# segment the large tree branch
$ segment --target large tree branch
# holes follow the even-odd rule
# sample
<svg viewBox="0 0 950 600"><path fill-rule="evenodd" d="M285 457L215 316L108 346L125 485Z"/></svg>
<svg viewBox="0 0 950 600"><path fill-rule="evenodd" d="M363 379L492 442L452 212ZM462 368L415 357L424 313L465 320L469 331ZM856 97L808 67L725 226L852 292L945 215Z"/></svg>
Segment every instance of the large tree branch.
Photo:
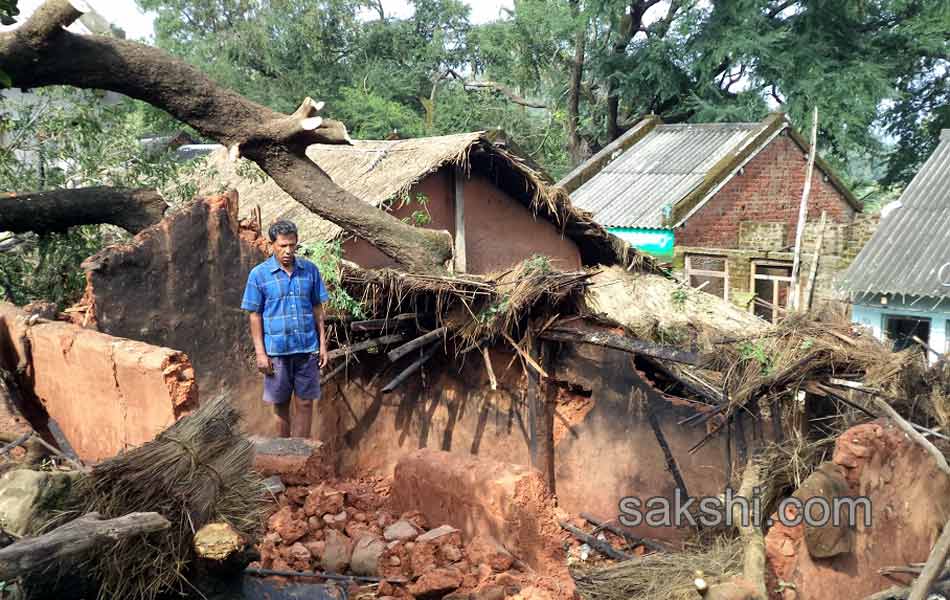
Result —
<svg viewBox="0 0 950 600"><path fill-rule="evenodd" d="M10 580L66 559L80 557L95 550L100 550L125 538L167 529L171 525L167 519L155 512L133 513L109 520L102 520L100 514L92 512L38 537L25 538L0 550L0 580Z"/></svg>
<svg viewBox="0 0 950 600"><path fill-rule="evenodd" d="M452 255L452 241L447 232L413 227L362 201L333 183L326 174L304 154L306 146L316 143L349 143L343 125L314 115L321 106L307 98L293 115L282 114L260 105L216 84L196 69L158 49L125 40L89 35L77 35L62 29L80 15L67 0L49 0L18 30L0 35L0 63L18 88L62 85L115 91L159 107L203 134L231 148L234 157L243 155L257 163L281 188L313 212L371 243L404 267L418 271L441 270Z"/></svg>
<svg viewBox="0 0 950 600"><path fill-rule="evenodd" d="M103 187L90 187L21 194L0 194L0 231L10 231L16 233L31 231L36 233L61 232L73 226L104 223L113 224L135 233L161 220L166 210L166 204L159 194L152 190Z"/></svg>

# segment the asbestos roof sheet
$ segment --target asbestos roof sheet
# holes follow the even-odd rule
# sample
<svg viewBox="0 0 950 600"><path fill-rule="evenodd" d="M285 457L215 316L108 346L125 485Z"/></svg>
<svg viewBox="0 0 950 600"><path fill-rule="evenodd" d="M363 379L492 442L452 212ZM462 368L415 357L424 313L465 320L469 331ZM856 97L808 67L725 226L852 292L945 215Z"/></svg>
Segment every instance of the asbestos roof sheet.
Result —
<svg viewBox="0 0 950 600"><path fill-rule="evenodd" d="M574 205L592 213L594 220L607 227L663 228L663 207L674 205L702 183L713 168L725 158L736 153L763 127L763 123L726 123L722 124L659 124L638 142L609 163L598 173L573 192L572 199Z"/></svg>
<svg viewBox="0 0 950 600"><path fill-rule="evenodd" d="M854 295L869 294L904 294L942 298L950 297L950 130L944 129L939 145L912 180L898 200L883 209L879 227L843 276L839 286Z"/></svg>

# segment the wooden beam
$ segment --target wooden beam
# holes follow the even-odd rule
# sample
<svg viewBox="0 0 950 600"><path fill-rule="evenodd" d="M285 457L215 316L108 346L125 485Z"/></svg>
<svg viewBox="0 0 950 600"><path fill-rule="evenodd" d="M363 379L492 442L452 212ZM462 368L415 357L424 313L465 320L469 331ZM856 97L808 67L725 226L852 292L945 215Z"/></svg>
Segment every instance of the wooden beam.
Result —
<svg viewBox="0 0 950 600"><path fill-rule="evenodd" d="M129 537L167 529L171 525L166 518L154 512L128 514L114 519L102 520L98 513L92 512L69 522L41 536L22 539L0 550L0 581L7 581L62 561L67 558L80 556L97 549L104 550L104 546L112 544Z"/></svg>
<svg viewBox="0 0 950 600"><path fill-rule="evenodd" d="M813 290L817 275L817 271L820 260L821 252L826 224L826 212L822 211L820 218L816 243L813 255L813 260L810 269L803 300L806 312L811 309Z"/></svg>
<svg viewBox="0 0 950 600"><path fill-rule="evenodd" d="M656 439L664 455L667 469L671 474L683 500L686 501L689 497L688 491L684 480L675 459L663 433L658 419L654 411L649 405L649 400L645 399L647 415L651 427L654 433Z"/></svg>
<svg viewBox="0 0 950 600"><path fill-rule="evenodd" d="M800 298L799 274L801 249L807 218L807 208L816 153L818 116L818 109L815 105L813 112L811 138L801 202L800 203L797 224L796 239L794 247L792 277L790 294L791 310L796 311L801 307Z"/></svg>
<svg viewBox="0 0 950 600"><path fill-rule="evenodd" d="M627 531L610 522L604 522L599 520L587 513L580 513L580 517L594 525L598 528L607 530L626 539L629 544L636 545L640 545L645 546L656 552L668 552L669 550L658 542L647 538L641 538L633 535Z"/></svg>
<svg viewBox="0 0 950 600"><path fill-rule="evenodd" d="M467 269L465 231L464 206L464 191L465 173L457 164L454 168L454 191L453 195L454 201L455 227L454 252L453 264L455 273L465 273Z"/></svg>
<svg viewBox="0 0 950 600"><path fill-rule="evenodd" d="M540 338L551 341L574 343L583 343L600 346L623 351L686 364L697 365L701 362L699 353L680 350L602 331L587 331L560 329L549 329L540 334Z"/></svg>
<svg viewBox="0 0 950 600"><path fill-rule="evenodd" d="M433 344L423 355L411 364L385 386L380 390L384 393L388 393L392 391L413 373L421 368L421 366L431 358L439 347L437 344Z"/></svg>
<svg viewBox="0 0 950 600"><path fill-rule="evenodd" d="M328 360L332 360L336 358L354 353L360 351L401 341L406 338L404 334L392 334L369 340L346 346L344 346L327 352Z"/></svg>
<svg viewBox="0 0 950 600"><path fill-rule="evenodd" d="M393 363L413 351L423 347L443 336L447 330L446 326L437 329L427 333L414 339L409 342L394 349L387 354L388 359Z"/></svg>
<svg viewBox="0 0 950 600"><path fill-rule="evenodd" d="M561 520L560 526L578 539L582 541L592 548L597 550L612 559L624 561L633 559L634 557L618 550L607 542L596 538Z"/></svg>
<svg viewBox="0 0 950 600"><path fill-rule="evenodd" d="M383 330L404 325L408 321L412 321L418 316L414 313L401 313L388 318L357 321L351 322L351 330L354 332L366 332Z"/></svg>

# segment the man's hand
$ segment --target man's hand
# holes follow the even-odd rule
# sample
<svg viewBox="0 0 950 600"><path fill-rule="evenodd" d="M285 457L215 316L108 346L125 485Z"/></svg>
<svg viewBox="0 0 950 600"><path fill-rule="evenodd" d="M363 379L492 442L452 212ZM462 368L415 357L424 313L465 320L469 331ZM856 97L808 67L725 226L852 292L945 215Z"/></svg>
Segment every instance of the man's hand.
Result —
<svg viewBox="0 0 950 600"><path fill-rule="evenodd" d="M325 368L328 363L328 353L325 347L321 346L319 351L320 357L319 365L320 369Z"/></svg>
<svg viewBox="0 0 950 600"><path fill-rule="evenodd" d="M256 354L256 362L258 370L262 373L266 375L273 375L273 365L270 357L265 354Z"/></svg>

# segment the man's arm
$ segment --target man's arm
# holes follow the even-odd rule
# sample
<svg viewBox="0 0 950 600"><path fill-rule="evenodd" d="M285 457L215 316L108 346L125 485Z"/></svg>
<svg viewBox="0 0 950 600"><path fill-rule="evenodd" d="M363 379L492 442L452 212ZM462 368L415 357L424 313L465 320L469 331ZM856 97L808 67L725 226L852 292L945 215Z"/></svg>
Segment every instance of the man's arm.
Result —
<svg viewBox="0 0 950 600"><path fill-rule="evenodd" d="M317 324L320 359L320 363L319 364L321 369L325 367L328 361L328 357L326 345L324 314L323 303L313 305L313 314Z"/></svg>
<svg viewBox="0 0 950 600"><path fill-rule="evenodd" d="M263 330L262 317L261 313L255 312L249 312L249 318L250 330L255 349L257 368L264 374L272 374L273 370L273 366L269 357L266 353L263 337Z"/></svg>
<svg viewBox="0 0 950 600"><path fill-rule="evenodd" d="M259 371L268 375L273 373L273 365L266 352L263 336L263 330L262 311L265 298L259 286L254 278L254 271L249 275L242 300L241 308L249 312L249 323L251 336L254 344L256 357L256 364Z"/></svg>
<svg viewBox="0 0 950 600"><path fill-rule="evenodd" d="M319 270L314 264L315 278L311 293L311 302L313 309L313 314L318 328L320 360L320 369L324 368L328 361L326 342L324 319L324 305L329 299L329 295Z"/></svg>

